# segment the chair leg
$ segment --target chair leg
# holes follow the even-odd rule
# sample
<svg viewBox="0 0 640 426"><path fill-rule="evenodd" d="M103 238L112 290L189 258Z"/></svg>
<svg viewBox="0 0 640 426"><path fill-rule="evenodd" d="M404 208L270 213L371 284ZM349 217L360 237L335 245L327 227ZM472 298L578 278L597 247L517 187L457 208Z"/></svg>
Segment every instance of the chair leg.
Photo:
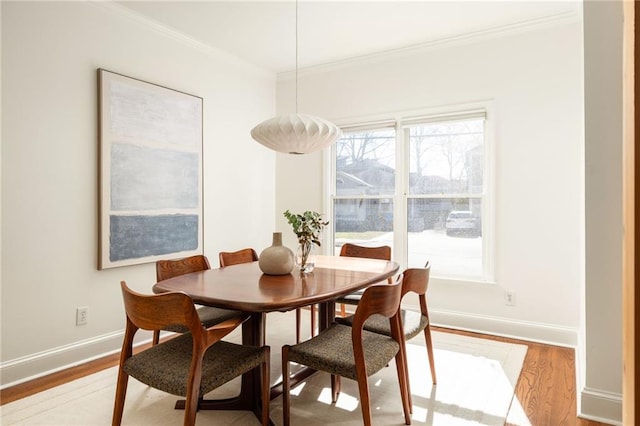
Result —
<svg viewBox="0 0 640 426"><path fill-rule="evenodd" d="M261 367L262 393L262 426L268 426L270 423L269 413L270 397L270 348L267 346L264 361Z"/></svg>
<svg viewBox="0 0 640 426"><path fill-rule="evenodd" d="M290 346L286 345L282 347L282 373L283 395L282 399L283 407L283 426L289 426L290 422L290 377L288 355L289 347Z"/></svg>
<svg viewBox="0 0 640 426"><path fill-rule="evenodd" d="M331 375L331 381L332 399L332 403L336 403L341 389L341 380L340 376L336 375Z"/></svg>
<svg viewBox="0 0 640 426"><path fill-rule="evenodd" d="M424 330L426 344L432 379L432 382L435 386L437 383L434 358L432 340L431 336L430 325L428 325Z"/></svg>
<svg viewBox="0 0 640 426"><path fill-rule="evenodd" d="M194 377L190 375L190 381L185 400L184 417L184 426L194 426L198 409L199 401L200 377ZM201 371L201 365L194 368L195 371ZM200 364L202 361L200 359Z"/></svg>
<svg viewBox="0 0 640 426"><path fill-rule="evenodd" d="M406 340L404 335L401 335L402 341L400 345L399 355L400 355L402 363L402 375L404 383L404 387L406 390L408 404L410 413L413 413L413 407L408 368L407 352L406 345ZM400 374L400 370L398 373Z"/></svg>
<svg viewBox="0 0 640 426"><path fill-rule="evenodd" d="M297 310L296 308L296 343L300 343L300 333L301 313L299 307Z"/></svg>
<svg viewBox="0 0 640 426"><path fill-rule="evenodd" d="M362 375L362 377L358 376L358 381L359 395L361 408L363 419L363 424L366 426L371 426L372 422L369 391L368 386L368 378L366 375Z"/></svg>
<svg viewBox="0 0 640 426"><path fill-rule="evenodd" d="M112 422L112 426L120 426L122 420L124 405L129 376L122 370L121 366L118 374L114 408Z"/></svg>
<svg viewBox="0 0 640 426"><path fill-rule="evenodd" d="M410 398L410 391L408 382L406 361L406 357L401 348L396 357L396 363L398 379L403 407L404 416L406 425L411 425L411 414L412 410Z"/></svg>
<svg viewBox="0 0 640 426"><path fill-rule="evenodd" d="M344 303L342 303L341 305L340 312L342 318L346 317L346 307Z"/></svg>
<svg viewBox="0 0 640 426"><path fill-rule="evenodd" d="M398 378L401 385L401 395L403 388L406 395L406 400L408 404L408 409L409 413L413 413L413 405L409 378L407 354L406 337L404 333L404 327L400 315L395 316L397 328L401 331L398 336L399 350L396 356L396 364L398 371ZM405 402L403 397L403 408ZM407 417L405 411L405 419Z"/></svg>
<svg viewBox="0 0 640 426"><path fill-rule="evenodd" d="M198 399L192 401L188 396L185 401L184 416L184 426L194 426L195 424L196 415L198 410Z"/></svg>
<svg viewBox="0 0 640 426"><path fill-rule="evenodd" d="M154 330L153 332L153 336L152 345L155 345L159 343L160 331L161 330Z"/></svg>

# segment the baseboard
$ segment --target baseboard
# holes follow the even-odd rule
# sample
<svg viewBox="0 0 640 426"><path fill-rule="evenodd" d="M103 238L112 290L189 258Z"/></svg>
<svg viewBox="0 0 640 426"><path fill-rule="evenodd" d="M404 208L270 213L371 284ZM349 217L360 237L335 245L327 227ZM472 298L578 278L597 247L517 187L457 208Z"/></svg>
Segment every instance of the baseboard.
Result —
<svg viewBox="0 0 640 426"><path fill-rule="evenodd" d="M579 407L578 417L603 423L614 425L622 425L622 395L617 393L604 392L584 387L577 398L580 400Z"/></svg>
<svg viewBox="0 0 640 426"><path fill-rule="evenodd" d="M120 351L125 331L121 330L48 350L0 363L0 376L1 380L0 390L53 373L106 356ZM150 340L150 334L145 332L136 337L136 345Z"/></svg>
<svg viewBox="0 0 640 426"><path fill-rule="evenodd" d="M429 309L432 325L505 337L565 347L577 347L578 341L578 329L567 327L552 326L547 324L513 320L514 319L475 315L459 312Z"/></svg>

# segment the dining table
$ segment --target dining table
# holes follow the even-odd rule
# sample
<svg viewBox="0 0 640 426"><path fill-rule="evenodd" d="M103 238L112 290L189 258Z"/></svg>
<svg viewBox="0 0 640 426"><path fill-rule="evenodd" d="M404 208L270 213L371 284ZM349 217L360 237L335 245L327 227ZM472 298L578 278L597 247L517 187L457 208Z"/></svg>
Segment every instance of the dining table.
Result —
<svg viewBox="0 0 640 426"><path fill-rule="evenodd" d="M266 275L260 270L258 261L190 273L157 282L153 287L154 293L180 291L189 295L197 304L247 312L250 318L242 324L242 344L264 346L265 317L268 312L283 312L318 304L318 330L326 329L335 319L335 299L384 280L397 274L399 266L396 262L383 260L340 256L318 255L313 272L302 274L297 268L287 275ZM233 398L217 400L200 399L199 409L237 410L250 410L261 418L260 374L257 370L243 374L239 395ZM298 383L313 374L315 370L303 369L290 378L292 384ZM271 400L282 393L282 382L273 385L271 389ZM181 408L180 400L175 408Z"/></svg>

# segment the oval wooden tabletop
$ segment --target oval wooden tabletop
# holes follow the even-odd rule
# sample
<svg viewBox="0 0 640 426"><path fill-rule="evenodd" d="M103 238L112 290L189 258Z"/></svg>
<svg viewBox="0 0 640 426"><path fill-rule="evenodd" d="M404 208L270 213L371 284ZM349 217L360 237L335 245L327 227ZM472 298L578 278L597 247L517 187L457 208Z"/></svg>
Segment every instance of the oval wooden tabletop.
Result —
<svg viewBox="0 0 640 426"><path fill-rule="evenodd" d="M316 268L310 273L301 276L295 267L291 274L280 276L264 275L258 267L258 262L254 262L197 272L176 277L156 283L153 288L154 293L162 293L172 291L182 291L190 295L199 304L250 312L284 311L316 303L326 302L378 282L384 281L398 272L399 266L396 262L372 259L331 256L317 256Z"/></svg>

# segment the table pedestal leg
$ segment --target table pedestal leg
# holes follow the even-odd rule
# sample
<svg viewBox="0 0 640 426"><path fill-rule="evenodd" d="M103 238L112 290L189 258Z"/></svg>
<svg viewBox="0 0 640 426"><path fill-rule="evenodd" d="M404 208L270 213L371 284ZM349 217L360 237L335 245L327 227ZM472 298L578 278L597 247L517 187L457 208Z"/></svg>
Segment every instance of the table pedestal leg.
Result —
<svg viewBox="0 0 640 426"><path fill-rule="evenodd" d="M320 304L319 315L319 330L321 331L329 327L333 322L335 318L335 301L330 301L325 303Z"/></svg>

